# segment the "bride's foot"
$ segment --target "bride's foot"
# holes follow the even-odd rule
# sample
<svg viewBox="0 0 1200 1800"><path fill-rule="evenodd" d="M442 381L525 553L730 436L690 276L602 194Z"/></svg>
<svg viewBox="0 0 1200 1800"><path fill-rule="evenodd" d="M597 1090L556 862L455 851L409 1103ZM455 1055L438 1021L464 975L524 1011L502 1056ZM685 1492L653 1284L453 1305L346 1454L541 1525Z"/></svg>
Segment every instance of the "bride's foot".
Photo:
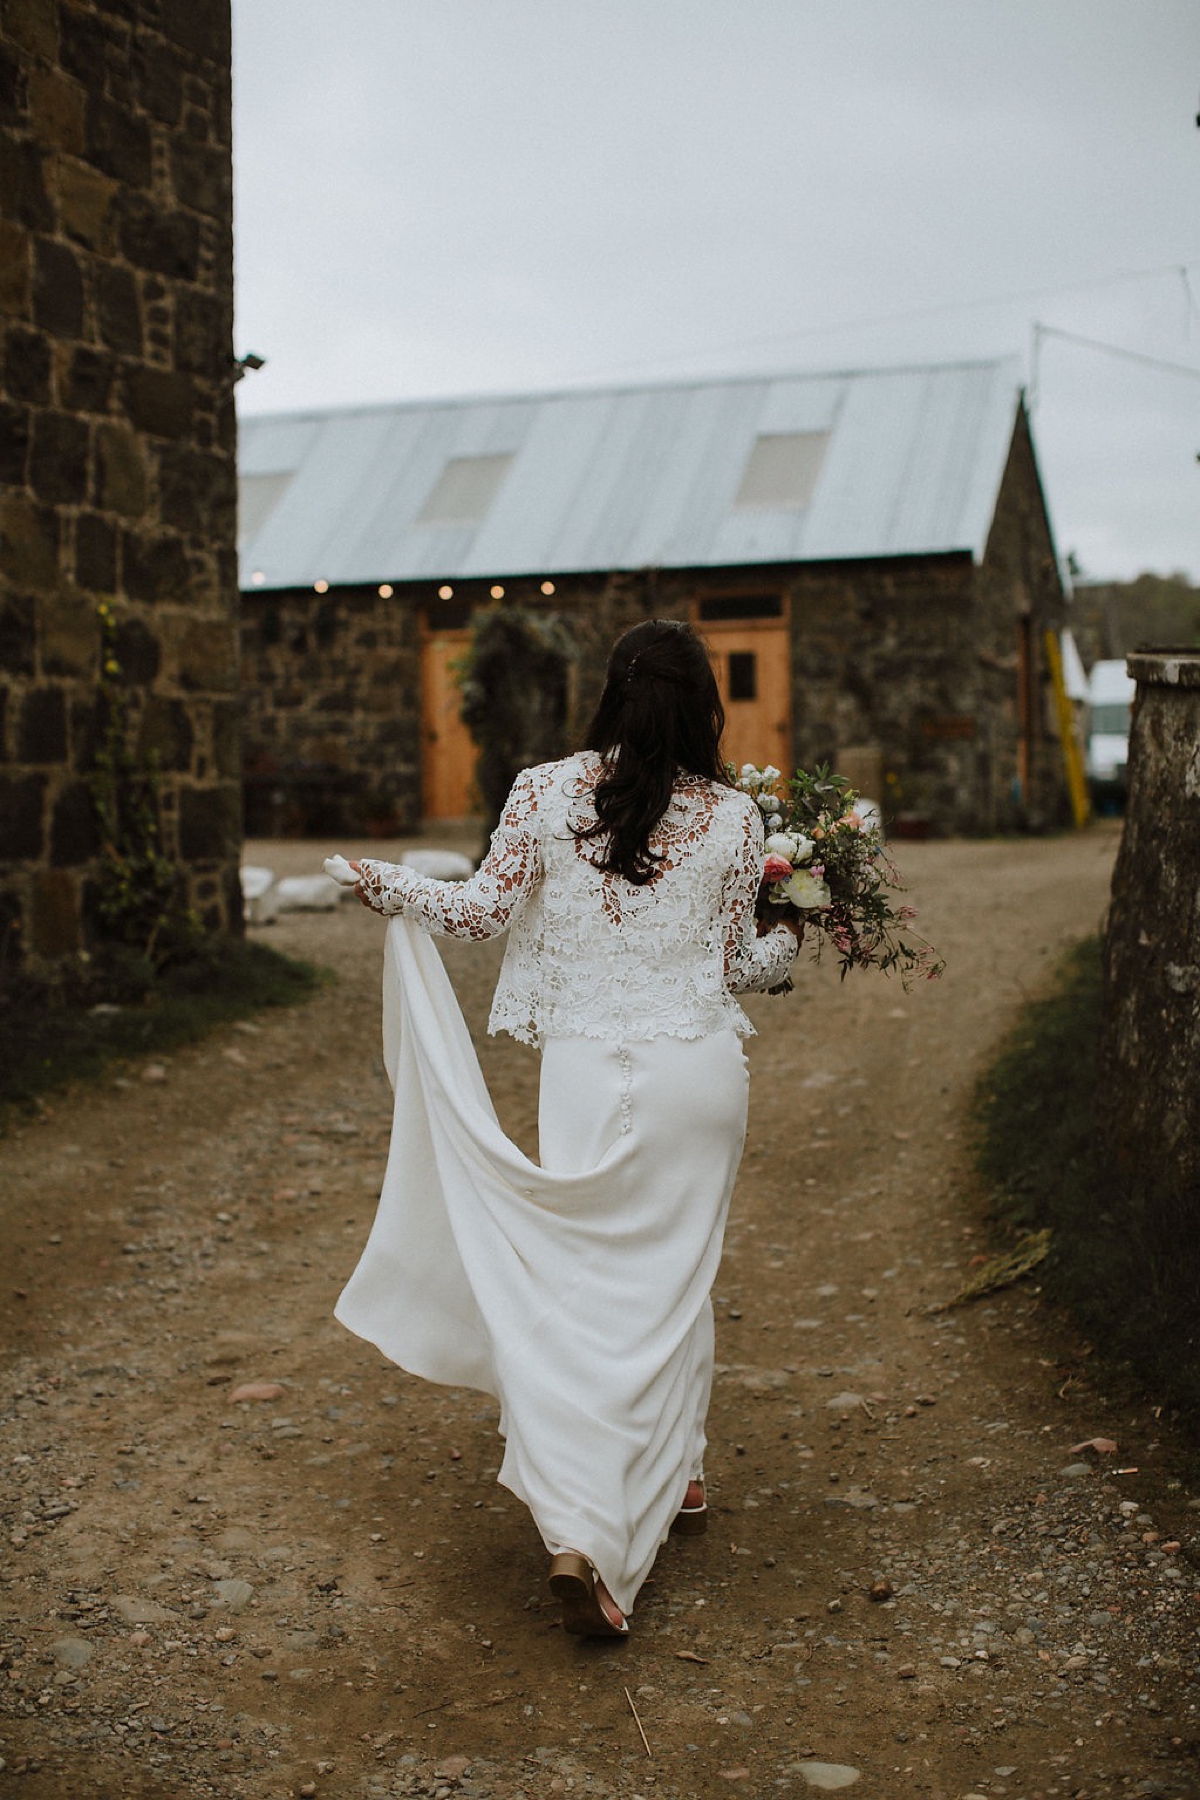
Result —
<svg viewBox="0 0 1200 1800"><path fill-rule="evenodd" d="M707 1530L707 1506L705 1486L702 1480L692 1479L688 1484L682 1506L672 1523L671 1530L679 1535L699 1535Z"/></svg>
<svg viewBox="0 0 1200 1800"><path fill-rule="evenodd" d="M550 1563L549 1588L562 1605L564 1629L572 1635L622 1637L628 1634L628 1624L609 1592L586 1558L576 1552L566 1551L555 1555Z"/></svg>

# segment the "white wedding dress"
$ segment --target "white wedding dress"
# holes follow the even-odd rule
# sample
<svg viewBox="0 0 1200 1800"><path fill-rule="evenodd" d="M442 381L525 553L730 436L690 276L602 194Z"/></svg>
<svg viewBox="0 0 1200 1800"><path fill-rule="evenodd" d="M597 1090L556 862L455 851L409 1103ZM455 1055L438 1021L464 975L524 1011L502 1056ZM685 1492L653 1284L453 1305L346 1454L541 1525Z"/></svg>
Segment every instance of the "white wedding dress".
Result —
<svg viewBox="0 0 1200 1800"><path fill-rule="evenodd" d="M438 883L397 865L363 862L362 882L377 910L390 914L384 973L384 1053L396 1096L392 1144L378 1212L366 1249L335 1309L339 1320L405 1369L434 1381L478 1388L497 1398L505 1450L499 1480L528 1504L548 1549L583 1552L627 1615L703 1457L713 1355L711 1292L745 1131L747 1076L740 1038L752 1030L732 990L775 985L787 972L797 946L784 929L757 939L752 911L763 859L759 810L740 792L683 776L651 845L663 857L654 879L641 889L596 868L596 847L572 828L589 821L599 759L587 753L524 772L515 785L486 859L470 882ZM436 933L479 938L510 930L490 1025L543 1047L537 1164L502 1133L448 978L421 925Z"/></svg>

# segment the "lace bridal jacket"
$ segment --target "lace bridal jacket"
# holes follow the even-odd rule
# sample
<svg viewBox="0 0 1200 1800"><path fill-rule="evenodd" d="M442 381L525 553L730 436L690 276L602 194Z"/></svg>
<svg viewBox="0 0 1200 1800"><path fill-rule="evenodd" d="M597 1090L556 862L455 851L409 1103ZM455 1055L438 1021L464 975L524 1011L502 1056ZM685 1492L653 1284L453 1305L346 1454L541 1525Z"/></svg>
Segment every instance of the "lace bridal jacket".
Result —
<svg viewBox="0 0 1200 1800"><path fill-rule="evenodd" d="M364 860L361 883L374 909L393 916L385 952L384 1049L397 1100L392 1146L378 1213L367 1247L337 1306L338 1319L416 1375L482 1389L498 1399L505 1451L499 1479L528 1504L547 1548L585 1553L627 1615L693 1477L700 1476L713 1360L711 1291L744 1137L747 1077L740 1039L753 1031L734 993L774 986L788 973L797 945L785 928L757 938L753 910L764 856L760 811L743 793L683 774L650 847L662 857L653 879L641 888L597 867L598 841L577 836L595 817L591 799L601 759L585 753L526 771L516 782L484 863L468 882L438 883L402 866ZM426 932L483 940L507 929L509 936L489 1025L542 1048L538 1163L531 1162L501 1133L448 979Z"/></svg>

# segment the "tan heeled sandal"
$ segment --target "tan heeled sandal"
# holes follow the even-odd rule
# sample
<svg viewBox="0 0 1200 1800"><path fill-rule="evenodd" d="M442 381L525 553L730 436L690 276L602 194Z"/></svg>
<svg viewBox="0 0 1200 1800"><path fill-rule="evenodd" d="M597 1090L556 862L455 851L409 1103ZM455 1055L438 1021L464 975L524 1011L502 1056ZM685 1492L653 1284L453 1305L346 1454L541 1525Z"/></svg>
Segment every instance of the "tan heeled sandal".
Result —
<svg viewBox="0 0 1200 1800"><path fill-rule="evenodd" d="M672 1522L670 1529L674 1535L701 1535L707 1531L708 1510L705 1486L702 1480L691 1480L688 1485L684 1503ZM699 1495L698 1503L687 1504L695 1492Z"/></svg>
<svg viewBox="0 0 1200 1800"><path fill-rule="evenodd" d="M623 1617L619 1626L608 1616L596 1592L596 1574L588 1560L579 1553L567 1551L556 1554L551 1561L548 1583L551 1592L561 1604L563 1629L571 1635L583 1637L624 1637L628 1635L628 1622Z"/></svg>

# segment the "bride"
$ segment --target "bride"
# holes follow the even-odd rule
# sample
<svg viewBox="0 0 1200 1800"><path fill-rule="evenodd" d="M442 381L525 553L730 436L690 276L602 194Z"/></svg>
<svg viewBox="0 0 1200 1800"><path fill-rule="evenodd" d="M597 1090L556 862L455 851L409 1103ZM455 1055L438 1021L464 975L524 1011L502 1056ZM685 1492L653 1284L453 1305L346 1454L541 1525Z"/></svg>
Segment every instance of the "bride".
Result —
<svg viewBox="0 0 1200 1800"><path fill-rule="evenodd" d="M759 808L729 784L719 749L724 713L703 642L686 623L657 620L637 625L616 642L585 750L518 776L484 861L470 881L446 884L379 860L353 862L363 903L391 916L384 1009L398 1114L379 1213L366 1249L337 1306L338 1319L404 1367L429 1379L478 1387L497 1398L505 1447L499 1480L528 1505L551 1558L549 1580L568 1633L622 1637L636 1597L669 1530L703 1531L707 1508L702 1462L713 1365L712 1288L745 1131L748 1071L740 1040L753 1030L733 995L782 981L797 950L786 924L758 936L754 907L764 856ZM527 1160L501 1133L441 964L423 931L478 940L510 933L488 1026L541 1048L538 1164Z"/></svg>

